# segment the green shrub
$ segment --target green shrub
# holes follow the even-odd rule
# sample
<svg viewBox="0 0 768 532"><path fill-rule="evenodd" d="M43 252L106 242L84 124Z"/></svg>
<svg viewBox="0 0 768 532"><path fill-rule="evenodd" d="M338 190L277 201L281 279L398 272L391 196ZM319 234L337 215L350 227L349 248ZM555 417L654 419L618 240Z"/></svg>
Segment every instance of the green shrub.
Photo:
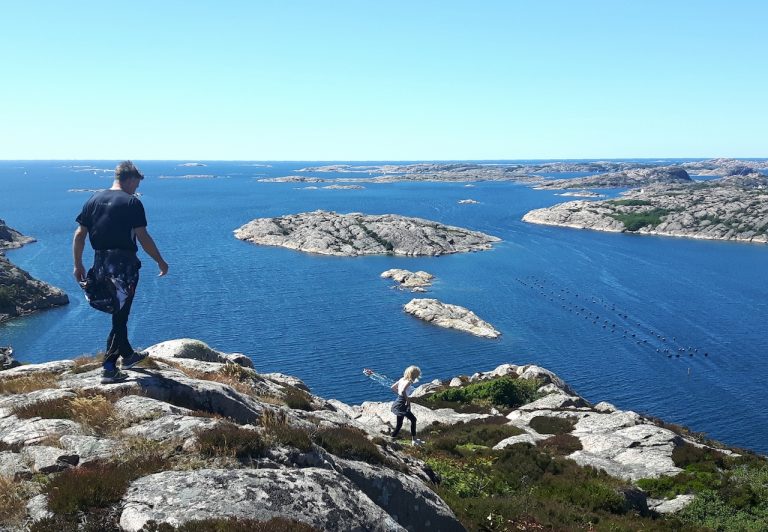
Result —
<svg viewBox="0 0 768 532"><path fill-rule="evenodd" d="M557 455L568 455L583 448L579 438L570 434L558 434L536 443L538 446L547 450Z"/></svg>
<svg viewBox="0 0 768 532"><path fill-rule="evenodd" d="M568 418L564 418L545 416L535 416L529 423L530 427L540 434L555 434L555 435L568 433L572 431L577 421L577 419L569 417Z"/></svg>
<svg viewBox="0 0 768 532"><path fill-rule="evenodd" d="M535 400L542 396L536 391L541 385L540 381L533 379L519 379L508 376L486 381L481 381L460 387L450 388L437 392L426 399L429 402L470 403L512 408L516 408Z"/></svg>
<svg viewBox="0 0 768 532"><path fill-rule="evenodd" d="M351 427L340 427L338 428L328 428L320 429L314 436L314 441L329 452L342 458L365 461L370 463L383 464L387 462L386 458L380 451L373 442L370 441L362 430Z"/></svg>
<svg viewBox="0 0 768 532"><path fill-rule="evenodd" d="M623 223L626 231L632 232L637 231L643 227L648 226L654 227L660 224L662 220L661 217L669 214L671 212L667 209L659 208L655 208L644 212L622 213L616 213L609 215L613 218Z"/></svg>
<svg viewBox="0 0 768 532"><path fill-rule="evenodd" d="M760 507L747 510L734 507L721 498L719 494L712 490L704 490L696 496L693 502L679 513L677 517L684 522L702 528L727 531L762 532L768 529L768 507L764 504Z"/></svg>
<svg viewBox="0 0 768 532"><path fill-rule="evenodd" d="M491 466L491 462L480 462L476 460L469 463L454 459L446 458L431 458L426 460L426 464L440 477L440 485L445 489L449 490L460 498L488 496L489 479L488 470Z"/></svg>
<svg viewBox="0 0 768 532"><path fill-rule="evenodd" d="M229 517L231 518L220 518L188 521L176 527L166 523L159 524L153 521L147 522L142 530L146 532L320 532L306 523L280 517L273 518L268 521L259 521L251 519Z"/></svg>
<svg viewBox="0 0 768 532"><path fill-rule="evenodd" d="M48 507L53 513L69 515L94 508L105 508L120 501L132 480L163 470L167 464L157 457L141 457L122 463L94 463L69 469L54 477L43 489L48 497Z"/></svg>
<svg viewBox="0 0 768 532"><path fill-rule="evenodd" d="M265 456L266 446L260 435L255 431L242 428L230 423L223 423L213 428L197 432L197 443L200 454L206 457L228 456L243 460Z"/></svg>
<svg viewBox="0 0 768 532"><path fill-rule="evenodd" d="M515 426L506 424L508 420L503 417L492 417L479 419L453 425L444 425L430 426L422 432L428 436L429 445L433 448L453 452L460 446L470 445L490 447L509 437L523 434L523 430Z"/></svg>

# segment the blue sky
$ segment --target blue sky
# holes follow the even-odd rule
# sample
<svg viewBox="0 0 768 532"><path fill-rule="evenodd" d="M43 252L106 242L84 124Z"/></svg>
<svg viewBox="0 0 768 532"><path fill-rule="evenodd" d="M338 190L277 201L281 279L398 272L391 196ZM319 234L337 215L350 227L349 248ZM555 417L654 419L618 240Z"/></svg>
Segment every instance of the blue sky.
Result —
<svg viewBox="0 0 768 532"><path fill-rule="evenodd" d="M0 38L0 159L131 159L364 160L768 156L765 127L768 122L768 3L760 1L551 0L489 1L197 1L67 2L4 2Z"/></svg>

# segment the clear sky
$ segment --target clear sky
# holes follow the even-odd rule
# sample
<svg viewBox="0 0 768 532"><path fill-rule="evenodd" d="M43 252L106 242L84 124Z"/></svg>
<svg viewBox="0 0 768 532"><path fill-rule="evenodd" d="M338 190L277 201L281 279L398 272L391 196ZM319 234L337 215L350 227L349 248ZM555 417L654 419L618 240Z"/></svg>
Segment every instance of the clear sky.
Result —
<svg viewBox="0 0 768 532"><path fill-rule="evenodd" d="M26 1L3 1L0 37L0 159L370 160L768 156L768 34L768 1L549 0L463 1L400 0L104 1Z"/></svg>

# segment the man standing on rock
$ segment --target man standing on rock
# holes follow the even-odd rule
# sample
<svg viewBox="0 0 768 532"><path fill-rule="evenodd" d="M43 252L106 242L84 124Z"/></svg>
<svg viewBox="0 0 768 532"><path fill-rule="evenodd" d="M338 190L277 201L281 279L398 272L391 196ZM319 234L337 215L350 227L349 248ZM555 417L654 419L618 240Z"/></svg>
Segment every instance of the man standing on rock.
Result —
<svg viewBox="0 0 768 532"><path fill-rule="evenodd" d="M142 203L134 194L144 177L131 161L123 161L116 168L112 188L94 194L85 204L76 219L79 225L75 232L73 241L74 277L84 288L92 306L112 314L112 328L108 337L101 382L105 384L124 381L128 375L116 367L118 359L122 357L122 369L129 369L147 357L147 353L135 352L128 339L127 322L138 281L141 264L137 256L137 239L146 253L157 262L161 276L166 275L169 266L162 257L155 243L147 231L147 221ZM95 252L93 267L86 273L82 260L86 234ZM102 297L106 292L109 297L94 301L93 287L105 288L109 290L102 290Z"/></svg>

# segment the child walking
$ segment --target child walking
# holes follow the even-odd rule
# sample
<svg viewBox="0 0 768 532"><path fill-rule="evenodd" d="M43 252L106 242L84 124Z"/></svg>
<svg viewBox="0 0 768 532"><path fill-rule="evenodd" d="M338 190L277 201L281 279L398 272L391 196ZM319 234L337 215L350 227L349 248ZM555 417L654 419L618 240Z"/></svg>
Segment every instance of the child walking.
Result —
<svg viewBox="0 0 768 532"><path fill-rule="evenodd" d="M402 427L404 418L408 418L411 424L411 435L413 445L419 445L424 442L416 438L416 418L411 411L410 398L412 385L417 381L421 374L421 370L416 366L409 366L404 372L403 377L393 384L390 389L398 396L394 402L391 409L392 413L396 415L397 420L395 429L391 436L392 438L396 438Z"/></svg>

